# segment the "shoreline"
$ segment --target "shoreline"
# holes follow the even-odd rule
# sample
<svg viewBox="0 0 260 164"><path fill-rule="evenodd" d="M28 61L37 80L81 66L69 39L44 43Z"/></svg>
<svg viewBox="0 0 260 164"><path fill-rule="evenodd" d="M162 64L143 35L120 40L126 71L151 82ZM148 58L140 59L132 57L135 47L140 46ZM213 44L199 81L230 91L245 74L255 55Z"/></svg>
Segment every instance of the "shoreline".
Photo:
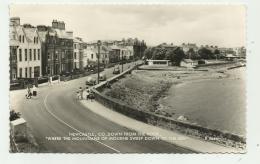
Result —
<svg viewBox="0 0 260 164"><path fill-rule="evenodd" d="M161 117L169 118L174 121L186 124L190 124L188 127L183 129L177 126L170 129L192 137L198 138L219 144L234 147L241 147L245 148L245 139L243 136L228 132L228 131L205 127L195 123L190 123L184 120L177 120L172 118L170 113L164 112L160 112L158 109L160 106L158 102L168 96L166 94L171 86L174 85L177 87L180 87L189 83L198 82L202 81L209 80L225 79L230 77L226 70L224 73L216 70L198 73L194 71L190 72L185 71L179 74L172 74L172 72L164 71L159 77L154 75L153 72L149 72L142 70L136 70L138 71L133 71L131 75L127 75L125 78L121 79L112 85L113 90L111 89L101 92L106 96L116 99L127 105L134 107L138 110L150 112ZM223 136L213 137L215 136L211 134L207 135L207 129L211 131L219 131L226 135L233 135L238 137L239 142L228 139ZM115 88L113 88L116 85L116 93L120 93L122 95L115 95L119 97L112 96L108 94L109 90L113 92ZM204 129L201 133L194 129L187 128L190 126L193 127L193 126ZM154 85L158 85L163 86L159 90L153 87ZM138 87L131 88L132 83L137 84ZM148 86L141 87L138 85L143 85L141 84L145 84ZM170 76L171 81L165 77ZM145 93L140 94L141 91L145 91ZM142 106L140 106L135 104L136 102ZM135 82L140 79L142 81ZM148 74L149 77L144 77ZM128 87L131 83L130 88ZM151 90L150 92L146 90Z"/></svg>
<svg viewBox="0 0 260 164"><path fill-rule="evenodd" d="M197 79L199 78L190 78L182 80L179 80L177 84L172 84L172 86L162 94L162 95L156 102L157 106L159 106L159 110L166 110L167 112L171 111L170 112L174 113L175 117L170 117L173 119L177 121L182 121L189 124L194 124L205 127L204 126L197 122L189 120L191 119L185 115L183 115L180 113L176 112L176 109L172 108L174 106L170 105L167 105L163 104L163 101L171 96L169 92L172 87L174 87L174 89L179 89L183 87L185 88L185 86L190 84L193 83L197 83L216 80L222 80L220 81L226 80L241 79L239 78L232 77L232 76L229 71L233 70L232 69L228 69L223 73L221 74L225 75L220 78L216 78L208 77ZM220 128L214 128L210 126L206 126L206 128L209 128L213 130L221 131L234 134L235 135L239 136L246 137L246 134L240 133L230 132L232 131L222 129ZM237 68L232 68L234 69L238 69L242 67L235 67ZM172 95L175 96L175 94ZM169 108L170 106L170 110ZM180 116L180 120L179 118Z"/></svg>

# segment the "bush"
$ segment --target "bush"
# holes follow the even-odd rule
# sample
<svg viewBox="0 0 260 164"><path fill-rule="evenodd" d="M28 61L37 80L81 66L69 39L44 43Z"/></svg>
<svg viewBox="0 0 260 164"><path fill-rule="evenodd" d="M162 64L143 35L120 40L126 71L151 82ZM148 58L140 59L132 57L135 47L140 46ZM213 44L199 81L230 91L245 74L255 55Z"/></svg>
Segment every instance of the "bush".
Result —
<svg viewBox="0 0 260 164"><path fill-rule="evenodd" d="M20 118L21 116L22 115L18 112L13 111L15 110L11 110L10 113L9 120L12 121L13 121Z"/></svg>

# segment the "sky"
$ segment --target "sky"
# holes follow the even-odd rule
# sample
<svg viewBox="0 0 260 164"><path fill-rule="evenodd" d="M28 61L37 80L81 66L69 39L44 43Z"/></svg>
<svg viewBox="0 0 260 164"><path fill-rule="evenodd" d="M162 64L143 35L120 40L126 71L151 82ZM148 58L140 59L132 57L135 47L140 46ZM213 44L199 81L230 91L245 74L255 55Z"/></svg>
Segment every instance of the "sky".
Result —
<svg viewBox="0 0 260 164"><path fill-rule="evenodd" d="M103 40L120 40L123 38L137 38L145 41L148 45L152 46L164 43L172 43L175 45L179 45L183 43L195 43L198 45L215 45L221 47L237 47L246 45L246 8L242 5L20 5L9 5L10 17L18 16L21 20L21 24L28 23L35 25L46 25L50 26L53 19L66 22L66 30L74 32L73 36L82 37L84 41Z"/></svg>

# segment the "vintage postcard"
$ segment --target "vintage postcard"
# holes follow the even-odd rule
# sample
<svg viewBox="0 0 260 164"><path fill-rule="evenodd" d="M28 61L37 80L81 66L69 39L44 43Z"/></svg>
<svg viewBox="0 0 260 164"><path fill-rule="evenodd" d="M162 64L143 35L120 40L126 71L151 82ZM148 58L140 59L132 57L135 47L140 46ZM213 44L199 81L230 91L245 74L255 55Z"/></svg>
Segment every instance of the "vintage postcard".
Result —
<svg viewBox="0 0 260 164"><path fill-rule="evenodd" d="M9 10L10 114L10 153L17 153L155 153L172 153L176 154L207 153L227 153L242 154L247 152L246 117L247 108L246 85L247 54L246 39L246 6L241 4L217 5L193 5L185 4L181 5L171 4L152 5L122 4L115 5L67 4L10 4Z"/></svg>

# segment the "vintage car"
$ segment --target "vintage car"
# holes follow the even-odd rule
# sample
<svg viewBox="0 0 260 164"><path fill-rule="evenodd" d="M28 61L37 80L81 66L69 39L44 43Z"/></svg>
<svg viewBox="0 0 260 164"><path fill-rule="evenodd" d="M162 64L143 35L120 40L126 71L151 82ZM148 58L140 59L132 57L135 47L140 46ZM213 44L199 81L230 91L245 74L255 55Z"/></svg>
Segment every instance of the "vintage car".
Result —
<svg viewBox="0 0 260 164"><path fill-rule="evenodd" d="M93 77L89 77L86 82L86 85L95 85L96 83L96 79Z"/></svg>
<svg viewBox="0 0 260 164"><path fill-rule="evenodd" d="M113 71L113 74L120 74L120 70L119 67L115 67Z"/></svg>
<svg viewBox="0 0 260 164"><path fill-rule="evenodd" d="M99 81L105 81L106 79L106 75L104 74L100 74L99 77Z"/></svg>

